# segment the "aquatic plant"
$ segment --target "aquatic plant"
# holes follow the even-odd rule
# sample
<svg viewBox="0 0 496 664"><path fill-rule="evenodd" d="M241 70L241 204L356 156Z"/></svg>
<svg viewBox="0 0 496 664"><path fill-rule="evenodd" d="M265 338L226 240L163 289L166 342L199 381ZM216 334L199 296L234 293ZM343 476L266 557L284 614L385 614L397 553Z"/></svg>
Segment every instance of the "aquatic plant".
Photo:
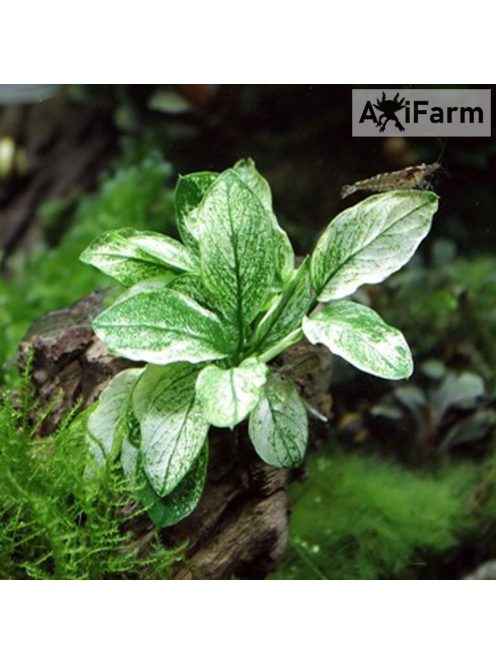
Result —
<svg viewBox="0 0 496 664"><path fill-rule="evenodd" d="M274 216L270 188L251 160L243 160L222 173L202 172L180 177L176 190L177 225L182 242L157 233L124 229L103 234L85 250L80 258L130 288L94 320L94 331L113 353L148 365L119 373L103 392L97 408L89 415L87 437L97 467L120 457L125 474L136 482L137 492L146 502L156 523L167 527L188 515L201 497L207 466L209 426L232 428L249 417L249 435L256 451L264 461L278 467L296 467L303 459L308 437L306 409L295 384L268 364L305 335L312 344L321 343L361 370L388 379L406 379L414 368L410 351L402 333L386 324L372 309L346 299L365 283L378 283L406 264L428 232L437 206L437 196L431 192L408 190L375 195L341 213L325 230L312 253L296 268L292 244Z"/></svg>
<svg viewBox="0 0 496 664"><path fill-rule="evenodd" d="M158 533L150 528L143 534L135 527L142 509L130 509L136 502L121 471L109 465L96 483L84 476L88 450L84 443L85 421L81 419L73 421L71 413L52 436L43 439L38 436L39 428L47 412L36 403L26 373L19 392L0 396L0 579L102 579L169 578L174 561L180 558L179 551L168 549L161 543ZM36 423L29 423L35 411L39 412Z"/></svg>
<svg viewBox="0 0 496 664"><path fill-rule="evenodd" d="M382 579L423 577L435 562L448 557L464 538L473 539L475 533L468 510L469 497L477 474L475 467L470 464L449 465L436 471L415 472L373 456L327 452L311 455L307 468L309 480L293 484L290 489L292 508L288 549L272 577L283 579Z"/></svg>

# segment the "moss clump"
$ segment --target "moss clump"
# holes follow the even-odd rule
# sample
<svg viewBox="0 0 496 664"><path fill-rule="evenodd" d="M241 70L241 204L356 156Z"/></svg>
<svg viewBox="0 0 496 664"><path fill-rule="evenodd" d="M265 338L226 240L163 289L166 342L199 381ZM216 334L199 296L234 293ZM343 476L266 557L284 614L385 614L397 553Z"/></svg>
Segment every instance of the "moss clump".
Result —
<svg viewBox="0 0 496 664"><path fill-rule="evenodd" d="M96 481L85 480L86 448L83 437L83 422L65 423L54 436L42 439L36 437L36 430L28 424L28 413L32 404L29 391L25 389L20 404L5 395L0 406L0 579L101 579L168 578L174 561L179 557L178 552L166 549L161 543L157 532L147 528L144 535L137 532L136 514L129 515L129 506L133 499L123 478L112 469Z"/></svg>
<svg viewBox="0 0 496 664"><path fill-rule="evenodd" d="M372 457L337 453L332 455L317 455L310 459L308 470L309 479L303 485L293 485L291 492L294 508L290 524L290 541L287 552L273 578L296 579L362 579L413 578L424 575L427 561L454 547L457 542L457 532L465 513L474 471L472 466L466 465L446 470L438 476L414 473Z"/></svg>

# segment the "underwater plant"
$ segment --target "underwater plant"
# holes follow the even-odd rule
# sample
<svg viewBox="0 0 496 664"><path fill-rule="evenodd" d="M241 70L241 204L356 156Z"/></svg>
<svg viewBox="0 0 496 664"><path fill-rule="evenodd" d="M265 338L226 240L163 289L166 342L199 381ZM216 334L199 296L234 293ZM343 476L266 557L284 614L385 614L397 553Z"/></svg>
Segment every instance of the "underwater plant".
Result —
<svg viewBox="0 0 496 664"><path fill-rule="evenodd" d="M372 309L347 299L364 283L378 283L406 264L428 232L439 201L433 192L409 190L395 191L373 196L340 213L325 230L312 253L297 266L290 240L273 213L270 187L249 158L222 173L202 172L179 177L175 197L177 224L181 242L157 233L126 229L104 233L85 250L80 259L113 277L129 289L93 321L94 330L111 352L147 366L125 370L112 379L88 419L87 438L96 465L120 458L125 472L157 525L168 526L189 515L200 499L206 475L209 426L233 428L248 417L249 436L260 458L277 467L295 467L303 460L308 434L306 407L294 383L281 375L268 363L305 336L313 344L321 343L363 371L388 379L406 379L414 368L410 351L402 332L386 324Z"/></svg>
<svg viewBox="0 0 496 664"><path fill-rule="evenodd" d="M111 463L95 481L88 481L84 473L88 452L84 444L86 413L74 419L75 407L67 415L56 431L48 437L40 438L40 428L50 409L36 401L27 366L17 392L0 392L0 579L41 579L45 580L94 579L157 579L170 578L174 564L182 559L182 550L165 547L155 527L149 530L146 537L138 525L145 506L130 510L136 502L128 484L117 465ZM34 412L37 420L32 422Z"/></svg>
<svg viewBox="0 0 496 664"><path fill-rule="evenodd" d="M421 578L435 567L436 561L447 560L456 548L481 533L467 508L469 497L478 476L477 468L469 463L449 463L435 469L411 470L373 455L361 453L348 454L335 450L309 455L308 474L311 481L293 483L289 489L292 506L288 548L271 578L281 579L394 579Z"/></svg>

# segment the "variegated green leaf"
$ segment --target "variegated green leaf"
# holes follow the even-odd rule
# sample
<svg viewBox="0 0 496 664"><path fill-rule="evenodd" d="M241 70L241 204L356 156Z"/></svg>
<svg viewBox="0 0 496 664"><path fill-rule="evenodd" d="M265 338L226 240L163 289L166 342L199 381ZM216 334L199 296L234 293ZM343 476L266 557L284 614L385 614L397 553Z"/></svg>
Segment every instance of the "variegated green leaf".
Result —
<svg viewBox="0 0 496 664"><path fill-rule="evenodd" d="M130 481L138 498L145 508L154 524L161 528L172 526L188 516L196 507L202 496L206 477L208 462L208 442L205 443L193 465L184 478L171 493L162 498L154 491L143 470L140 451L125 438L122 445L121 462L125 475Z"/></svg>
<svg viewBox="0 0 496 664"><path fill-rule="evenodd" d="M214 308L211 298L204 286L200 276L192 273L184 273L184 274L176 276L168 283L169 287L192 298L202 306L211 310Z"/></svg>
<svg viewBox="0 0 496 664"><path fill-rule="evenodd" d="M243 343L248 325L254 318L267 298L272 284L274 272L274 250L271 218L260 202L258 198L233 170L228 170L217 178L195 213L193 234L200 239L200 250L202 277L205 285L216 306L236 328L238 335L238 347Z"/></svg>
<svg viewBox="0 0 496 664"><path fill-rule="evenodd" d="M215 314L205 309L189 297L169 288L165 288L158 290L148 290L116 303L97 316L93 324L96 333L112 352L130 359L160 364L181 361L197 362L225 357L230 351L221 323Z"/></svg>
<svg viewBox="0 0 496 664"><path fill-rule="evenodd" d="M171 265L166 265L163 261L147 252L137 244L132 241L137 232L131 229L124 229L117 231L112 231L105 233L92 242L80 256L80 260L97 268L126 286L131 286L142 280L168 275L182 269Z"/></svg>
<svg viewBox="0 0 496 664"><path fill-rule="evenodd" d="M254 358L248 358L237 367L225 369L212 365L206 367L200 372L196 385L196 392L203 409L204 414L209 423L218 427L233 427L246 418L258 401L267 377L268 367Z"/></svg>
<svg viewBox="0 0 496 664"><path fill-rule="evenodd" d="M178 230L181 238L186 245L195 252L198 252L198 241L188 229L186 222L187 219L201 203L204 196L208 189L218 176L218 173L210 172L197 172L179 178L176 188L175 195L176 217Z"/></svg>
<svg viewBox="0 0 496 664"><path fill-rule="evenodd" d="M299 465L303 459L308 437L308 420L306 410L295 386L292 382L283 380L273 377L266 384L261 398L249 418L249 432L250 438L258 454L266 463L279 467L287 468Z"/></svg>
<svg viewBox="0 0 496 664"><path fill-rule="evenodd" d="M208 445L206 442L186 475L171 493L162 498L155 493L150 483L145 480L145 484L139 492L139 497L154 524L161 528L169 527L179 522L191 514L198 504L203 494L207 472L208 462Z"/></svg>
<svg viewBox="0 0 496 664"><path fill-rule="evenodd" d="M309 262L306 258L297 271L259 323L254 332L251 346L257 354L261 354L274 347L282 340L297 330L301 330L302 320L312 302L313 294L310 278Z"/></svg>
<svg viewBox="0 0 496 664"><path fill-rule="evenodd" d="M240 159L234 166L233 169L245 183L257 196L262 204L269 213L273 211L272 195L269 183L267 181L257 170L254 160L250 158Z"/></svg>
<svg viewBox="0 0 496 664"><path fill-rule="evenodd" d="M185 273L170 280L167 285L174 290L191 297L203 307L212 311L220 316L223 333L229 347L234 349L238 338L236 326L230 321L226 320L219 311L217 311L215 303L209 293L206 289L201 278L197 275L192 273Z"/></svg>
<svg viewBox="0 0 496 664"><path fill-rule="evenodd" d="M276 262L276 276L278 280L278 285L284 285L292 277L295 266L295 257L292 245L286 232L279 225L274 215L273 220L274 220L273 227L274 235L273 239L275 248Z"/></svg>
<svg viewBox="0 0 496 664"><path fill-rule="evenodd" d="M238 161L233 168L242 179L258 197L265 209L270 213L273 227L276 264L276 275L282 285L291 278L295 265L295 258L293 249L287 233L281 228L273 211L272 195L270 187L267 181L256 169L255 163L251 158L243 159Z"/></svg>
<svg viewBox="0 0 496 664"><path fill-rule="evenodd" d="M378 283L407 263L429 231L432 218L438 207L438 198L433 192L413 191L395 191L373 196L344 211L333 220L318 242L311 259L312 280L319 300L325 302L351 295L360 285Z"/></svg>
<svg viewBox="0 0 496 664"><path fill-rule="evenodd" d="M203 307L210 310L213 310L213 305L207 292L199 275L192 273L185 273L177 275L171 273L166 276L157 277L141 281L127 289L116 298L112 304L118 303L130 298L139 293L166 288L170 288L191 298Z"/></svg>
<svg viewBox="0 0 496 664"><path fill-rule="evenodd" d="M354 302L344 301L330 304L303 321L303 331L311 343L323 343L333 352L363 371L384 378L397 380L409 377L413 369L412 356L406 340L400 331L387 325L375 311Z"/></svg>
<svg viewBox="0 0 496 664"><path fill-rule="evenodd" d="M134 483L139 478L139 457L140 453L138 448L133 445L127 435L123 440L120 459L123 471L127 479Z"/></svg>
<svg viewBox="0 0 496 664"><path fill-rule="evenodd" d="M189 275L179 275L179 277L171 273L165 276L155 277L138 282L123 292L116 298L112 304L116 304L124 301L141 293L151 291L158 291L167 287L174 280L183 276L191 276Z"/></svg>
<svg viewBox="0 0 496 664"><path fill-rule="evenodd" d="M199 270L199 262L197 257L185 246L180 242L160 233L152 232L148 232L134 231L128 238L132 245L136 246L143 250L147 255L156 259L175 272L194 272Z"/></svg>
<svg viewBox="0 0 496 664"><path fill-rule="evenodd" d="M133 388L144 369L127 369L116 375L101 393L97 407L92 412L88 418L86 433L86 440L93 458L98 465L103 465L107 460L112 459L119 453L119 447L124 433L120 430L125 420L126 412Z"/></svg>
<svg viewBox="0 0 496 664"><path fill-rule="evenodd" d="M141 430L141 452L144 470L154 491L162 497L171 493L188 473L204 444L208 431L209 425L196 398L195 385L200 367L185 363L175 363L164 367L148 366L137 384L133 394L133 411L140 422Z"/></svg>

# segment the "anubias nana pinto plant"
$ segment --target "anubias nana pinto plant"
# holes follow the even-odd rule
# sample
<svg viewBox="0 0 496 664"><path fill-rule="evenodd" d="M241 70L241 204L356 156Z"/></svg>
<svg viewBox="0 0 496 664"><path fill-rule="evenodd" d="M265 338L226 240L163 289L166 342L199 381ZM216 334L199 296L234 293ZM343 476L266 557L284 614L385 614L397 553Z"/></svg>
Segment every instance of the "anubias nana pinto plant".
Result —
<svg viewBox="0 0 496 664"><path fill-rule="evenodd" d="M249 417L249 435L256 451L265 462L280 467L294 467L303 460L308 432L306 408L294 383L281 377L270 365L271 360L304 336L312 343L321 343L363 371L388 379L406 379L412 372L412 357L404 336L367 307L347 299L363 284L378 283L406 264L428 232L439 201L433 192L411 190L393 191L370 197L339 214L325 230L312 253L297 268L291 243L273 213L270 187L249 158L221 173L201 172L179 177L175 197L178 229L182 242L157 233L126 229L104 233L85 250L80 258L130 288L94 320L94 331L113 353L147 365L122 371L109 383L88 419L87 436L92 458L99 465L118 459L156 524L170 526L190 514L200 499L206 475L209 426L232 428Z"/></svg>

